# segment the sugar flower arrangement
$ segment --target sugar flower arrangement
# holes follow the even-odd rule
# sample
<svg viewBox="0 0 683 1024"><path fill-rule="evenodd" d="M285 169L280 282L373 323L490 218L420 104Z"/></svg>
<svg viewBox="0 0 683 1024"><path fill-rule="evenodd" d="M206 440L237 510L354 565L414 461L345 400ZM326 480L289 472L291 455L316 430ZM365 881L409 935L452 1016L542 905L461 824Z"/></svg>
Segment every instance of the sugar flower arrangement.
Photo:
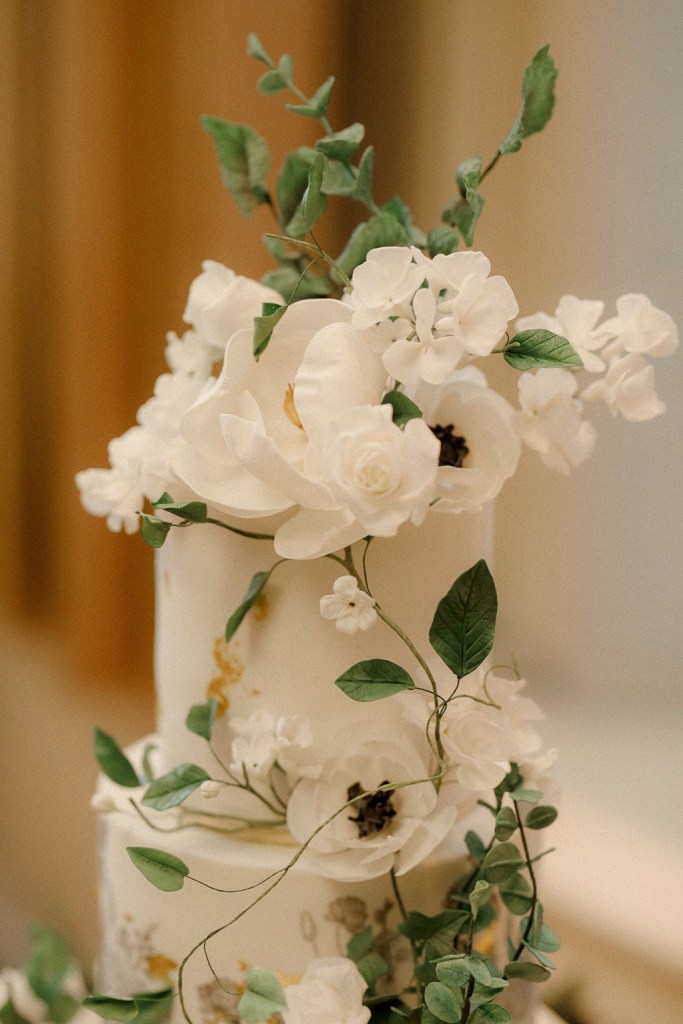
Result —
<svg viewBox="0 0 683 1024"><path fill-rule="evenodd" d="M352 742L341 752L323 744L306 718L263 712L230 720L230 747L217 774L187 763L157 778L150 761L134 766L112 737L98 729L95 748L102 769L125 795L97 797L98 809L113 812L131 795L140 815L162 810L179 828L191 793L212 800L227 786L245 791L254 805L252 820L224 820L225 829L285 825L300 846L275 879L280 882L303 854L321 875L349 882L390 875L415 969L406 987L387 991L388 965L376 949L372 925L351 936L346 957L315 958L298 982L284 985L265 965L246 974L239 1015L248 1024L279 1014L286 1024L363 1024L372 1021L475 1024L513 1020L501 1001L512 979L547 979L558 940L544 922L534 866L541 854L527 837L555 820L547 776L554 754L543 751L535 723L541 716L516 668L490 666L497 605L494 582L483 560L458 577L436 608L428 640L450 674L444 691L419 647L387 613L365 572L365 551L375 537L394 537L407 522L420 526L429 515L476 513L493 500L516 470L524 444L562 474L589 458L596 431L584 414L588 403L600 401L631 422L661 414L651 360L673 353L678 338L673 320L641 294L624 295L606 320L603 302L564 295L554 312L521 317L511 287L471 245L483 202L480 186L497 161L543 127L553 111L556 68L545 46L524 73L520 113L489 165L471 157L456 169L457 194L434 229L422 233L399 197L378 206L372 188L373 152L359 123L333 132L327 117L333 78L308 99L296 87L288 54L275 63L253 35L248 52L267 67L258 84L264 94L290 89L298 100L287 109L321 123L319 142L288 154L271 191L267 181L270 159L265 140L248 126L206 117L203 124L214 139L225 184L245 214L264 203L271 207L278 230L264 239L278 266L257 283L208 261L190 288L183 336L167 336L167 367L131 429L109 444L110 468L81 472L77 480L84 506L115 530L136 531L158 549L173 529L216 527L271 544L278 561L252 578L238 609L226 609L226 640L231 640L283 560L330 558L340 567L331 593L320 595L320 614L344 634L389 627L401 638L412 669L379 658L356 663L333 682L360 707ZM491 811L491 836L468 832L469 871L456 882L452 905L433 918L403 904L398 879L426 857L475 805ZM347 197L368 211L340 253L333 257L319 246L314 231L330 196ZM161 849L129 848L134 865L160 890L180 889L189 877L189 866ZM91 996L87 1004L111 1020L134 1020L150 1012L144 997L123 998ZM501 907L520 919L498 961L480 938ZM517 409L491 387L483 370L494 357L519 372ZM400 728L380 738L362 718L364 703L391 698ZM187 727L211 745L218 708L214 699L188 709ZM184 1011L183 970L199 943L181 964L177 989Z"/></svg>

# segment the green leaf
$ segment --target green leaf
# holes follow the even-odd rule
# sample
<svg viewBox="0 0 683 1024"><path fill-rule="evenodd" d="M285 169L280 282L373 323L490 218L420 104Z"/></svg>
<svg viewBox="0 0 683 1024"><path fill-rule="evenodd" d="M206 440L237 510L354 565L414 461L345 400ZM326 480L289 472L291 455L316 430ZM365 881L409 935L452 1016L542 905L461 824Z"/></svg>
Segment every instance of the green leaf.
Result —
<svg viewBox="0 0 683 1024"><path fill-rule="evenodd" d="M421 942L431 940L438 946L443 938L450 942L454 936L467 927L470 917L469 912L458 910L445 910L434 916L428 916L414 911L408 913L405 920L399 924L398 930L412 941Z"/></svg>
<svg viewBox="0 0 683 1024"><path fill-rule="evenodd" d="M372 925L368 925L365 929L351 936L347 944L347 954L350 959L357 961L371 950L374 939Z"/></svg>
<svg viewBox="0 0 683 1024"><path fill-rule="evenodd" d="M0 1006L0 1024L31 1024L26 1018L19 1014L10 997L4 1005Z"/></svg>
<svg viewBox="0 0 683 1024"><path fill-rule="evenodd" d="M216 716L218 704L215 698L210 698L206 703L194 705L190 709L186 718L186 727L192 732L206 740L210 741L214 721Z"/></svg>
<svg viewBox="0 0 683 1024"><path fill-rule="evenodd" d="M161 518L144 513L141 513L141 535L144 541L152 548L157 549L162 547L171 528L171 524Z"/></svg>
<svg viewBox="0 0 683 1024"><path fill-rule="evenodd" d="M549 53L549 44L545 44L534 56L531 63L524 71L521 94L522 98L521 106L513 125L499 148L502 155L520 150L523 139L534 133L541 131L551 117L555 103L554 88L558 73L553 59Z"/></svg>
<svg viewBox="0 0 683 1024"><path fill-rule="evenodd" d="M457 988L466 985L470 977L470 973L464 955L446 957L436 964L436 973L439 980L450 987Z"/></svg>
<svg viewBox="0 0 683 1024"><path fill-rule="evenodd" d="M138 775L130 761L114 738L100 729L96 727L94 731L94 753L100 767L106 776L118 785L131 788L141 785Z"/></svg>
<svg viewBox="0 0 683 1024"><path fill-rule="evenodd" d="M546 952L554 952L560 949L561 943L559 938L555 932L548 926L544 924L541 917L538 921L535 928L529 936L529 943L534 949ZM520 926L525 932L527 923L526 917L520 922Z"/></svg>
<svg viewBox="0 0 683 1024"><path fill-rule="evenodd" d="M127 847L127 851L133 863L148 881L160 890L168 892L180 890L183 886L185 877L189 874L189 868L178 858L155 848L139 847Z"/></svg>
<svg viewBox="0 0 683 1024"><path fill-rule="evenodd" d="M486 856L482 865L485 878L492 883L498 883L503 882L516 872L524 862L518 849L513 843L505 842L493 847Z"/></svg>
<svg viewBox="0 0 683 1024"><path fill-rule="evenodd" d="M179 805L204 782L211 778L202 767L186 763L178 766L153 781L147 789L142 799L143 805L162 811Z"/></svg>
<svg viewBox="0 0 683 1024"><path fill-rule="evenodd" d="M82 1005L107 1020L121 1022L131 1021L138 1015L138 1008L134 999L124 999L96 994L85 996Z"/></svg>
<svg viewBox="0 0 683 1024"><path fill-rule="evenodd" d="M374 147L368 146L364 151L359 161L355 186L352 194L352 198L365 205L372 210L376 209L372 194L373 186L374 158Z"/></svg>
<svg viewBox="0 0 683 1024"><path fill-rule="evenodd" d="M174 501L168 493L164 493L158 500L151 503L153 507L173 514L184 520L197 523L206 521L207 517L207 506L205 503L196 501L184 502L179 503Z"/></svg>
<svg viewBox="0 0 683 1024"><path fill-rule="evenodd" d="M506 907L514 914L519 916L529 911L532 900L532 889L526 878L517 871L504 881L500 886L499 890L501 898Z"/></svg>
<svg viewBox="0 0 683 1024"><path fill-rule="evenodd" d="M382 404L390 404L393 410L392 417L394 423L399 427L404 425L412 419L418 418L422 418L422 409L406 395L402 392L394 390L386 393L382 399Z"/></svg>
<svg viewBox="0 0 683 1024"><path fill-rule="evenodd" d="M507 978L514 979L521 979L533 982L542 982L547 980L551 975L550 971L539 964L526 961L512 961L505 965L505 974Z"/></svg>
<svg viewBox="0 0 683 1024"><path fill-rule="evenodd" d="M225 627L225 641L230 642L248 612L257 602L275 567L268 570L260 571L254 574L247 590L240 604L230 617Z"/></svg>
<svg viewBox="0 0 683 1024"><path fill-rule="evenodd" d="M270 95L278 93L287 87L287 83L278 69L270 69L262 75L258 81L257 86L259 92L264 95Z"/></svg>
<svg viewBox="0 0 683 1024"><path fill-rule="evenodd" d="M456 172L456 180L460 193L442 213L442 220L453 229L457 229L462 236L467 246L472 246L475 227L481 213L484 201L478 190L482 169L482 161L480 157L471 157L461 163Z"/></svg>
<svg viewBox="0 0 683 1024"><path fill-rule="evenodd" d="M364 262L369 251L377 247L393 245L405 245L409 241L407 233L403 225L392 213L385 211L377 214L367 221L362 223L355 228L342 252L336 260L336 264L346 276L350 277L355 267Z"/></svg>
<svg viewBox="0 0 683 1024"><path fill-rule="evenodd" d="M330 76L319 88L307 104L286 104L286 109L304 116L319 119L325 116L329 103L331 92L335 82L334 76Z"/></svg>
<svg viewBox="0 0 683 1024"><path fill-rule="evenodd" d="M327 158L321 153L317 153L309 171L308 184L301 201L302 214L308 230L313 228L326 208L327 200L321 191L324 173L327 166Z"/></svg>
<svg viewBox="0 0 683 1024"><path fill-rule="evenodd" d="M429 639L432 646L449 668L460 678L474 671L488 655L493 645L497 607L497 597L494 581L484 560L480 560L471 568L461 575L438 605L429 633Z"/></svg>
<svg viewBox="0 0 683 1024"><path fill-rule="evenodd" d="M512 1024L513 1019L508 1011L498 1004L487 1003L476 1008L469 1018L468 1024Z"/></svg>
<svg viewBox="0 0 683 1024"><path fill-rule="evenodd" d="M291 237L303 237L307 231L299 210L301 201L308 184L309 171L315 157L315 150L309 147L301 147L287 154L278 175L276 183L276 198L280 216L280 223L285 234Z"/></svg>
<svg viewBox="0 0 683 1024"><path fill-rule="evenodd" d="M324 171L321 187L321 191L326 195L353 196L356 189L358 173L356 169L337 160L329 160Z"/></svg>
<svg viewBox="0 0 683 1024"><path fill-rule="evenodd" d="M476 919L479 908L489 900L491 895L490 890L489 883L482 879L478 879L472 891L469 893L469 901L473 916Z"/></svg>
<svg viewBox="0 0 683 1024"><path fill-rule="evenodd" d="M25 970L28 983L33 993L46 1003L49 1011L49 1018L53 1024L61 1024L70 1018L78 1007L76 1001L64 991L64 984L67 978L78 966L68 945L58 933L40 923L31 928L32 940L30 955Z"/></svg>
<svg viewBox="0 0 683 1024"><path fill-rule="evenodd" d="M358 149L365 135L365 127L360 123L357 122L340 131L327 136L317 141L315 145L317 150L330 160L338 160L348 165Z"/></svg>
<svg viewBox="0 0 683 1024"><path fill-rule="evenodd" d="M468 851L473 858L481 864L486 854L486 847L478 834L469 829L465 837L465 841Z"/></svg>
<svg viewBox="0 0 683 1024"><path fill-rule="evenodd" d="M459 233L451 227L444 224L431 229L427 234L427 248L429 256L433 258L437 254L444 254L449 255L457 250L459 242Z"/></svg>
<svg viewBox="0 0 683 1024"><path fill-rule="evenodd" d="M538 946L533 945L529 942L523 940L523 945L539 962L543 966L551 970L555 970L556 966L544 953Z"/></svg>
<svg viewBox="0 0 683 1024"><path fill-rule="evenodd" d="M138 1014L135 1020L135 1024L159 1024L169 1016L173 1005L173 998L174 994L172 989L167 988L153 992L135 994L133 998L138 1009Z"/></svg>
<svg viewBox="0 0 683 1024"><path fill-rule="evenodd" d="M505 806L500 810L496 816L495 827L495 837L500 841L505 841L514 833L518 826L516 815L511 807Z"/></svg>
<svg viewBox="0 0 683 1024"><path fill-rule="evenodd" d="M203 127L213 138L220 165L222 180L242 212L249 216L258 205L268 202L268 193L265 181L270 165L270 156L266 142L255 130L243 124L229 122L213 117L204 117L200 120Z"/></svg>
<svg viewBox="0 0 683 1024"><path fill-rule="evenodd" d="M503 352L505 361L516 370L526 370L547 367L580 367L584 364L567 339L548 330L538 328L523 331L515 335L506 345Z"/></svg>
<svg viewBox="0 0 683 1024"><path fill-rule="evenodd" d="M141 763L142 772L140 778L141 784L148 784L154 777L155 773L152 765L151 756L156 749L155 743L146 743L143 752Z"/></svg>
<svg viewBox="0 0 683 1024"><path fill-rule="evenodd" d="M532 803L536 803L541 799L543 794L540 791L532 789L526 789L523 785L515 788L511 791L511 797L517 802Z"/></svg>
<svg viewBox="0 0 683 1024"><path fill-rule="evenodd" d="M469 972L478 984L485 986L491 986L492 978L487 966L480 958L474 955L470 955L466 957L466 962Z"/></svg>
<svg viewBox="0 0 683 1024"><path fill-rule="evenodd" d="M293 58L288 54L283 54L278 63L278 69L283 79L288 86L292 84L293 76Z"/></svg>
<svg viewBox="0 0 683 1024"><path fill-rule="evenodd" d="M359 662L355 664L335 680L335 685L354 701L364 702L378 700L416 687L414 682L405 669L390 661L379 658Z"/></svg>
<svg viewBox="0 0 683 1024"><path fill-rule="evenodd" d="M370 993L373 994L375 984L379 979L388 973L389 967L387 963L381 955L375 951L371 951L356 961L356 965L359 971L366 982Z"/></svg>
<svg viewBox="0 0 683 1024"><path fill-rule="evenodd" d="M247 987L238 1004L238 1011L241 1019L247 1024L258 1024L276 1013L280 1013L287 1008L286 1000L282 986L276 976L270 971L264 968L253 968L248 971L245 979Z"/></svg>
<svg viewBox="0 0 683 1024"><path fill-rule="evenodd" d="M287 305L280 305L276 303L264 302L262 306L262 315L254 319L253 353L257 363L271 340L273 331L287 310Z"/></svg>
<svg viewBox="0 0 683 1024"><path fill-rule="evenodd" d="M247 38L247 54L251 56L265 64L269 67L273 67L273 61L267 53L256 33L250 32Z"/></svg>
<svg viewBox="0 0 683 1024"><path fill-rule="evenodd" d="M302 274L296 267L278 267L266 273L262 278L262 284L272 288L282 295L288 305L301 299L328 297L332 288L327 279L312 273Z"/></svg>
<svg viewBox="0 0 683 1024"><path fill-rule="evenodd" d="M450 988L438 980L427 985L424 994L425 1005L438 1020L451 1024L460 1024L463 999L462 994Z"/></svg>
<svg viewBox="0 0 683 1024"><path fill-rule="evenodd" d="M527 815L524 822L525 827L536 830L540 830L549 826L556 820L558 813L555 807L548 805L539 805L532 808Z"/></svg>

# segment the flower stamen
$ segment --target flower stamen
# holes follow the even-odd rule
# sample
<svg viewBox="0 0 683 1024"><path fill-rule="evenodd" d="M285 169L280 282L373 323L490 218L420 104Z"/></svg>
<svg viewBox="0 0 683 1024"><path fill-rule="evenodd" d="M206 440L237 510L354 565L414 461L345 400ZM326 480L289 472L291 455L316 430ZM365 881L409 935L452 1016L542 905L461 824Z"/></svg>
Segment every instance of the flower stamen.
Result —
<svg viewBox="0 0 683 1024"><path fill-rule="evenodd" d="M395 791L392 789L375 792L365 796L361 796L364 792L364 788L359 781L347 788L347 800L356 800L355 805L358 813L356 817L349 816L349 820L357 825L360 839L381 832L396 814L396 810L391 803L391 799ZM384 780L380 785L384 786L388 785L388 780Z"/></svg>

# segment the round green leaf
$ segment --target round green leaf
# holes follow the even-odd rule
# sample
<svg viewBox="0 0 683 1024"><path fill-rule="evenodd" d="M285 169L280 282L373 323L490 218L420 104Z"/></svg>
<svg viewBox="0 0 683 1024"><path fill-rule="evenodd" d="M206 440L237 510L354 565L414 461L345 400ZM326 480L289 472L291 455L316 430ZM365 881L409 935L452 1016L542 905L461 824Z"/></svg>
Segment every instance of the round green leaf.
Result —
<svg viewBox="0 0 683 1024"><path fill-rule="evenodd" d="M513 914L520 915L527 913L530 909L532 898L532 889L530 884L522 874L516 872L500 885L500 894L504 904Z"/></svg>
<svg viewBox="0 0 683 1024"><path fill-rule="evenodd" d="M523 860L518 849L513 843L505 842L493 847L486 856L483 863L483 870L486 880L493 883L503 882L516 872L523 865Z"/></svg>
<svg viewBox="0 0 683 1024"><path fill-rule="evenodd" d="M496 816L495 829L495 837L500 841L506 841L514 832L518 826L517 818L512 808L506 806L501 809Z"/></svg>
<svg viewBox="0 0 683 1024"><path fill-rule="evenodd" d="M537 983L545 981L551 976L550 971L538 963L533 963L526 961L514 961L507 964L505 968L505 974L508 979L523 979L528 981Z"/></svg>
<svg viewBox="0 0 683 1024"><path fill-rule="evenodd" d="M426 1006L435 1017L446 1024L459 1024L461 1019L462 1003L462 997L456 992L441 982L431 982L426 986L424 997Z"/></svg>
<svg viewBox="0 0 683 1024"><path fill-rule="evenodd" d="M345 672L335 681L335 685L354 701L365 702L377 700L415 687L414 681L403 668L390 661L382 659L373 659L357 663Z"/></svg>
<svg viewBox="0 0 683 1024"><path fill-rule="evenodd" d="M553 823L556 819L558 814L557 809L549 805L538 805L531 810L526 817L524 823L525 827L532 829L539 830L547 827Z"/></svg>
<svg viewBox="0 0 683 1024"><path fill-rule="evenodd" d="M466 985L470 977L470 973L464 955L448 957L436 963L436 973L439 980L445 984L453 988L458 988Z"/></svg>
<svg viewBox="0 0 683 1024"><path fill-rule="evenodd" d="M122 1022L132 1021L138 1014L138 1007L133 999L122 999L95 994L84 998L82 1005L107 1020Z"/></svg>
<svg viewBox="0 0 683 1024"><path fill-rule="evenodd" d="M476 1008L469 1019L468 1024L512 1024L513 1019L508 1011L498 1004L487 1003Z"/></svg>
<svg viewBox="0 0 683 1024"><path fill-rule="evenodd" d="M287 1008L286 1000L282 986L276 976L270 971L264 968L251 968L246 975L246 983L247 987L238 1004L238 1009L241 1019L247 1024L256 1024Z"/></svg>
<svg viewBox="0 0 683 1024"><path fill-rule="evenodd" d="M178 891L183 887L184 881L189 873L189 868L178 858L155 848L137 847L127 847L127 851L133 863L148 880L159 889L163 891Z"/></svg>

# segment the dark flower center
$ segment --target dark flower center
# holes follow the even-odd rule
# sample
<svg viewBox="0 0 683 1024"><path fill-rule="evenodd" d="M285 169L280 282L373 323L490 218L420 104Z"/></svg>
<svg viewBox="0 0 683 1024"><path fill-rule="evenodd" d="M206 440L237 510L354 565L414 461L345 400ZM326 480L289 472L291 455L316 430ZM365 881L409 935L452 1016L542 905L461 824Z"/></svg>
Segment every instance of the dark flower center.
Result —
<svg viewBox="0 0 683 1024"><path fill-rule="evenodd" d="M465 438L454 433L454 424L443 426L438 424L430 428L440 443L441 448L439 458L439 466L451 466L457 468L461 468L466 457L470 452L465 442Z"/></svg>
<svg viewBox="0 0 683 1024"><path fill-rule="evenodd" d="M394 793L393 789L372 793L359 799L364 790L360 782L356 782L347 789L347 799L356 801L354 806L357 812L357 817L349 816L349 820L357 825L360 839L371 835L380 832L397 813L391 803L391 799ZM384 780L380 785L384 786L388 784L388 780Z"/></svg>

